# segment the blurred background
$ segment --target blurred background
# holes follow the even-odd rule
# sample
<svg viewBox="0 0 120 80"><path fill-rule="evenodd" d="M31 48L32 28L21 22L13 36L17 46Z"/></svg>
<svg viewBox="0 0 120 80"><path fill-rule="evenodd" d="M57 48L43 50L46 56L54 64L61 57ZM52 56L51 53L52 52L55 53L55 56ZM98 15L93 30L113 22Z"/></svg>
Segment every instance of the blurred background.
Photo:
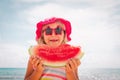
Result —
<svg viewBox="0 0 120 80"><path fill-rule="evenodd" d="M70 21L72 26L72 33L71 35L72 41L68 43L74 45L81 46L84 53L85 53L81 61L82 64L78 67L81 69L91 69L100 68L115 69L120 68L120 38L120 0L64 0L66 1L58 0L1 0L0 3L0 67L3 68L26 68L28 59L29 58L28 49L31 45L35 45L36 44L35 37L36 23L47 18L56 17L61 17L66 19Z"/></svg>

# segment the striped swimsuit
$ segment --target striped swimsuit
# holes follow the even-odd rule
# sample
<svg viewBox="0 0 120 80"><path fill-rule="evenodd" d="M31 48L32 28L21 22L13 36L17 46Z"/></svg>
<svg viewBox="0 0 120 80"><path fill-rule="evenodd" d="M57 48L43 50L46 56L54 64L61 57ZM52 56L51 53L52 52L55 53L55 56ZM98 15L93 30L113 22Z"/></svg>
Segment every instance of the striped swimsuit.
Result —
<svg viewBox="0 0 120 80"><path fill-rule="evenodd" d="M45 69L40 80L67 80L66 77L65 68L61 67L63 68L55 68L49 67L45 67Z"/></svg>

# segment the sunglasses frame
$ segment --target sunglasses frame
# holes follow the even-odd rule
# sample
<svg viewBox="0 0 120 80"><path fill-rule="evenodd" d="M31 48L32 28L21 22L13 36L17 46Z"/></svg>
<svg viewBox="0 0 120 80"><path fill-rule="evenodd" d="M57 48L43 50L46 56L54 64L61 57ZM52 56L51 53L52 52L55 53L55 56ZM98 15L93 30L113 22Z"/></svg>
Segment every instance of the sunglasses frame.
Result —
<svg viewBox="0 0 120 80"><path fill-rule="evenodd" d="M62 27L58 26L54 29L52 27L51 29L49 25L45 30L42 31L45 32L46 35L52 35L54 31L55 35L61 35L62 31L64 31L65 33L65 31ZM47 33L48 28L50 31Z"/></svg>

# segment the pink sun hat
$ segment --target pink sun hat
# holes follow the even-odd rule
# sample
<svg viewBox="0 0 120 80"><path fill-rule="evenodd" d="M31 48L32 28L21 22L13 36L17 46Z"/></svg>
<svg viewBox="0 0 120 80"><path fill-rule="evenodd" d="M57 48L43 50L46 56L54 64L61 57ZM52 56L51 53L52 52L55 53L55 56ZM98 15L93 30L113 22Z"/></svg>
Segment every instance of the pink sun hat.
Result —
<svg viewBox="0 0 120 80"><path fill-rule="evenodd" d="M46 19L43 21L38 22L36 28L37 26L36 35L36 40L38 40L41 36L42 27L47 24L54 23L55 21L59 21L63 23L65 26L67 39L69 42L71 40L70 36L71 32L71 23L69 21L62 18L61 18L51 17L53 18Z"/></svg>

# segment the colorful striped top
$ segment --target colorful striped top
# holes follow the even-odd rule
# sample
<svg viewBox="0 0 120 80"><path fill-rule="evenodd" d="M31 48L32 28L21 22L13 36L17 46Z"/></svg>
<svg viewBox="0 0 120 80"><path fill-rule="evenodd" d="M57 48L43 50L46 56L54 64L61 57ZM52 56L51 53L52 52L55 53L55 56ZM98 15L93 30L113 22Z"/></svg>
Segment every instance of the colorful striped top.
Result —
<svg viewBox="0 0 120 80"><path fill-rule="evenodd" d="M66 77L65 68L63 67L59 68L45 67L45 69L40 80L67 80Z"/></svg>

